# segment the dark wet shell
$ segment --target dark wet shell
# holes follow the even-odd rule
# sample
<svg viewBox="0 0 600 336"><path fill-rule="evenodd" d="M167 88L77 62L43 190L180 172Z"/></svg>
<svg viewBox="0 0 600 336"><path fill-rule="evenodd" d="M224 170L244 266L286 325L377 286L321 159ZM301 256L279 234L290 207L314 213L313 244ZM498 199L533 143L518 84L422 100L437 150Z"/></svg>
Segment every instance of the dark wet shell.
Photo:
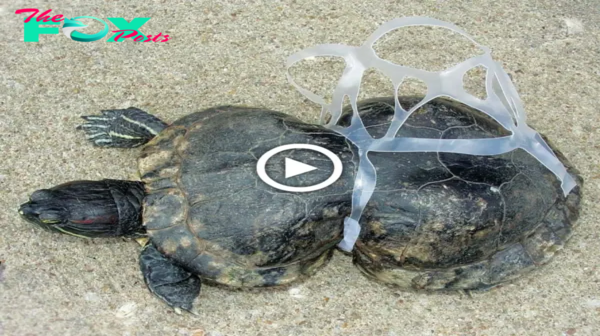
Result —
<svg viewBox="0 0 600 336"><path fill-rule="evenodd" d="M370 158L377 170L377 188L362 217L362 231L354 253L354 261L366 274L384 282L407 287L430 289L464 289L485 288L514 278L549 260L570 236L572 227L578 216L582 179L557 150L557 155L577 180L578 186L565 198L556 177L528 153L519 149L499 156L477 156L443 153L370 153ZM459 138L484 138L511 134L484 114L450 100L438 99L417 110L400 130L398 137ZM392 114L394 104L393 98L361 102L360 111L373 137L381 137L385 132Z"/></svg>
<svg viewBox="0 0 600 336"><path fill-rule="evenodd" d="M326 261L332 249L340 240L343 228L343 218L349 211L355 169L351 147L344 138L319 126L308 125L286 114L267 110L236 107L218 107L186 116L169 127L145 147L138 161L140 173L149 194L145 201L143 219L152 241L160 251L206 280L232 286L260 286L286 284L314 271ZM274 147L292 143L307 143L324 146L338 155L345 164L343 176L333 185L323 190L306 193L291 193L276 190L258 179L256 172L257 159ZM285 184L301 186L314 184L314 179L326 179L331 172L330 162L312 150L287 152L288 157L320 168L321 174L305 174L286 180ZM284 182L282 167L276 159L267 170L273 172L275 181Z"/></svg>

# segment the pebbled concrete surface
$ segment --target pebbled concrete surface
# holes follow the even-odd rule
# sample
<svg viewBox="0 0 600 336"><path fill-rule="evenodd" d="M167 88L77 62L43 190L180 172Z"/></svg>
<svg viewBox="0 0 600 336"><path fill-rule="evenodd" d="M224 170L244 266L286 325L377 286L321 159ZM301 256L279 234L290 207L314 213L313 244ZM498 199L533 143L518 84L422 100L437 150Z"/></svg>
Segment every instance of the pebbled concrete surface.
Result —
<svg viewBox="0 0 600 336"><path fill-rule="evenodd" d="M600 8L596 1L451 1L339 1L144 1L0 1L0 229L0 335L377 335L598 335L600 331L599 206L600 196L600 118L598 101L600 66ZM528 112L530 124L549 136L582 173L586 180L583 214L571 243L551 264L523 279L485 293L428 295L403 292L368 281L340 252L320 273L306 282L283 290L232 291L206 286L197 304L201 316L176 315L147 291L137 266L138 245L121 239L85 240L43 232L22 221L15 210L33 190L77 179L136 178L135 150L94 150L74 128L80 123L79 116L106 108L138 106L170 122L195 110L221 104L244 104L280 110L314 122L320 109L303 99L285 80L284 59L293 52L321 43L359 44L380 24L397 16L425 15L456 23L493 50L495 59L501 61L515 81ZM78 43L59 35L41 35L39 43L23 43L23 16L13 12L27 6L68 16L123 17L152 17L142 30L145 34L168 33L172 39L165 43ZM464 49L461 44L447 39L432 43L416 42L419 33L395 41L422 50L413 57L402 51L398 57L435 66L449 60L440 54L456 55ZM374 76L365 93L386 92L385 83ZM314 71L305 75L308 82L330 77Z"/></svg>

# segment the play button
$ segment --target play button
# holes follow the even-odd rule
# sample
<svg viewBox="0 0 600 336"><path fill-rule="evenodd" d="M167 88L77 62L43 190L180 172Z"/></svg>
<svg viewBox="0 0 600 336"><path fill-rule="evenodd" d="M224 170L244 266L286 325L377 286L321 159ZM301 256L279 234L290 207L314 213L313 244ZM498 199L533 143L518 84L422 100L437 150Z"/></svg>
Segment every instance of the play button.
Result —
<svg viewBox="0 0 600 336"><path fill-rule="evenodd" d="M309 172L318 169L315 167L289 158L285 158L285 179L295 176Z"/></svg>
<svg viewBox="0 0 600 336"><path fill-rule="evenodd" d="M309 192L322 189L332 184L340 178L343 170L343 166L341 160L334 153L329 150L319 146L307 144L289 144L273 148L260 157L257 163L257 173L261 180L270 186L280 190L294 192ZM267 162L276 154L290 150L308 150L315 151L327 157L333 165L333 172L326 180L316 184L308 186L295 186L285 185L276 181L269 176L266 171ZM290 179L311 172L320 170L319 168L303 162L286 157L285 159L284 172L285 179Z"/></svg>

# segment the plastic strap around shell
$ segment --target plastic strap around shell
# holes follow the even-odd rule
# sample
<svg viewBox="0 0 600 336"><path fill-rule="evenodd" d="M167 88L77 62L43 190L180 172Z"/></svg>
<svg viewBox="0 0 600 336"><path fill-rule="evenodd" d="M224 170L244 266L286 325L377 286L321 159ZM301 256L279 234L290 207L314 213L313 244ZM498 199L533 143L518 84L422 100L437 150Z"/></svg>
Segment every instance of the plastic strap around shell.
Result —
<svg viewBox="0 0 600 336"><path fill-rule="evenodd" d="M322 106L320 123L324 123L325 112L329 112L332 118L325 126L345 136L358 147L360 162L353 192L351 214L344 221L344 238L338 247L346 251L352 250L360 232L359 220L366 205L373 193L376 183L376 171L367 156L368 152L441 152L477 155L497 155L521 148L532 155L557 176L565 196L576 186L575 181L538 133L526 125L526 115L520 98L508 75L499 64L492 59L490 49L477 43L462 30L453 24L426 17L407 17L392 20L379 27L362 46L357 47L338 44L324 44L303 50L290 56L287 61L287 78L305 97ZM464 36L485 52L440 72L434 72L398 65L378 57L373 48L375 42L389 32L406 26L434 26L448 29ZM497 138L471 139L395 138L397 132L412 113L428 102L440 96L446 96L486 113L513 134ZM357 101L363 73L370 68L375 68L392 80L396 97L395 114L386 135L378 139L371 138L358 114ZM331 56L344 58L346 66L334 91L331 104L327 104L324 98L303 88L293 81L289 70L296 62L318 56ZM406 112L398 102L398 88L407 76L418 78L427 84L427 93L423 100ZM463 77L471 69L481 65L486 68L486 86L487 98L482 100L466 92L463 85ZM337 124L342 114L343 102L347 95L353 111L350 127L342 127Z"/></svg>

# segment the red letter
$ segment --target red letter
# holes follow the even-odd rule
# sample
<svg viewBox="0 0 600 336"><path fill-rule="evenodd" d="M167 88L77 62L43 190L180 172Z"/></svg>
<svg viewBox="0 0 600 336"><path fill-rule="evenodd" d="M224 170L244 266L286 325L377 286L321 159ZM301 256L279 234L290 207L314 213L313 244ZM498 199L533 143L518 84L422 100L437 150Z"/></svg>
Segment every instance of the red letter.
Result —
<svg viewBox="0 0 600 336"><path fill-rule="evenodd" d="M138 34L137 30L118 30L114 31L111 31L115 33L120 32L120 34L116 36L114 40L117 41L122 37L126 39L137 35ZM123 36L124 32L127 32L125 31L129 31L133 32L125 36Z"/></svg>
<svg viewBox="0 0 600 336"><path fill-rule="evenodd" d="M143 40L144 36L140 34L140 35L134 38L134 41L137 42L141 41L142 38Z"/></svg>
<svg viewBox="0 0 600 336"><path fill-rule="evenodd" d="M57 15L55 16L50 20L56 23L58 23L62 21L63 21L63 15Z"/></svg>
<svg viewBox="0 0 600 336"><path fill-rule="evenodd" d="M147 35L147 39L143 42L151 42L152 35Z"/></svg>
<svg viewBox="0 0 600 336"><path fill-rule="evenodd" d="M53 10L49 9L42 13L37 17L36 21L39 22L42 20L45 22L49 22L50 20L50 16L45 14L51 13L50 12Z"/></svg>
<svg viewBox="0 0 600 336"><path fill-rule="evenodd" d="M26 18L24 22L26 23L30 21L39 11L38 9L32 8L23 8L25 9L20 9L15 11L15 14L27 13L28 12L34 12L30 16Z"/></svg>
<svg viewBox="0 0 600 336"><path fill-rule="evenodd" d="M159 42L157 39L163 34L159 32L152 40L154 42Z"/></svg>
<svg viewBox="0 0 600 336"><path fill-rule="evenodd" d="M165 38L160 42L166 42L170 39L169 35L165 35Z"/></svg>

